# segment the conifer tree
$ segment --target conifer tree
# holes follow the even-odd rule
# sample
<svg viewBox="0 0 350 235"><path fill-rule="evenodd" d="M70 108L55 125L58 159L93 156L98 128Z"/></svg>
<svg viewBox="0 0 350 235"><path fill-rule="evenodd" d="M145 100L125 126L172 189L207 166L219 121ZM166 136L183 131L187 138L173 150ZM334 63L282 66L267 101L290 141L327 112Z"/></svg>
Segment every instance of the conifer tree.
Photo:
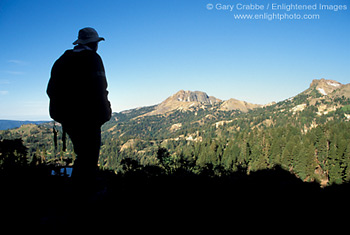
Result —
<svg viewBox="0 0 350 235"><path fill-rule="evenodd" d="M350 180L350 143L348 143L344 154L344 181L349 182Z"/></svg>

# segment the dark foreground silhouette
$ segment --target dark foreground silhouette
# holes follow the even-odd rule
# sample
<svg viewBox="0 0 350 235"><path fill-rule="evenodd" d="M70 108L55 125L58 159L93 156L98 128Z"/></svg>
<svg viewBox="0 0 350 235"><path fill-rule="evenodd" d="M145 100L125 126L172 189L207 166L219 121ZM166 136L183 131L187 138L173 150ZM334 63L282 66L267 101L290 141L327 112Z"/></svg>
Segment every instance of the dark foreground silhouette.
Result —
<svg viewBox="0 0 350 235"><path fill-rule="evenodd" d="M111 105L108 99L107 82L104 66L101 58L97 53L98 47L98 43L104 39L98 35L95 29L88 27L79 30L78 39L72 44L76 45L74 49L66 50L54 64L51 71L51 75L47 89L47 94L50 99L50 115L52 119L62 124L63 132L68 134L74 146L74 150L77 156L74 166L75 170L73 171L74 177L81 178L95 177L101 142L101 126L111 118ZM84 116L87 112L89 114Z"/></svg>
<svg viewBox="0 0 350 235"><path fill-rule="evenodd" d="M166 175L164 169L157 167L138 167L122 175L118 175L108 171L99 171L96 180L92 181L85 185L76 182L71 178L64 176L51 175L52 168L45 166L31 166L9 171L1 171L1 194L3 225L13 225L18 228L37 231L41 230L66 232L71 231L89 231L93 229L115 231L116 234L135 234L149 232L163 234L230 234L241 230L260 231L277 226L295 226L300 223L317 227L321 226L320 221L338 216L344 216L343 212L349 201L349 185L333 186L322 189L315 183L304 183L288 172L278 167L274 169L253 172L249 175L239 171L219 177L211 174L209 170L197 175L183 169Z"/></svg>

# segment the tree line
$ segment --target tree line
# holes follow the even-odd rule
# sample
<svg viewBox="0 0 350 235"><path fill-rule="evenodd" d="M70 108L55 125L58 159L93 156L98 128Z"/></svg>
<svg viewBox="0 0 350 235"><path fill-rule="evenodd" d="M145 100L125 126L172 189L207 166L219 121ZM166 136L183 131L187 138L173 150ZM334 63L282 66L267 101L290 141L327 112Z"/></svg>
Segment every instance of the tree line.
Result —
<svg viewBox="0 0 350 235"><path fill-rule="evenodd" d="M125 150L120 151L120 143L105 142L101 152L100 163L101 168L123 172L125 159L131 159L143 166L151 165L156 166L161 166L169 172L175 171L181 168L185 168L197 173L210 168L217 175L233 172L244 169L247 174L254 171L273 168L279 166L288 171L293 173L303 181L316 181L324 185L339 184L350 181L350 135L349 131L350 123L346 122L331 121L312 129L305 134L297 127L290 125L283 127L265 128L241 131L233 133L225 132L218 135L216 129L208 130L204 133L201 133L202 141L170 140L151 144L140 139L135 141L133 146Z"/></svg>

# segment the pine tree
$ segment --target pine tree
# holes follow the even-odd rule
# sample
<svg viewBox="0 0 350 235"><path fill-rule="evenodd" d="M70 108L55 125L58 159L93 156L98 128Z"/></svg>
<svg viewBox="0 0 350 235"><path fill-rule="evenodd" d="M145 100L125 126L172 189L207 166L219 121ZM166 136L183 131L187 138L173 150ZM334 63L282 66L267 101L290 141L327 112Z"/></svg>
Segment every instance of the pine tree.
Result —
<svg viewBox="0 0 350 235"><path fill-rule="evenodd" d="M272 165L279 165L281 164L282 146L280 138L273 138L273 141L272 141L270 150L269 155L269 164Z"/></svg>
<svg viewBox="0 0 350 235"><path fill-rule="evenodd" d="M350 180L350 143L348 143L346 149L345 153L344 154L344 181L349 182Z"/></svg>
<svg viewBox="0 0 350 235"><path fill-rule="evenodd" d="M223 154L222 160L221 163L223 167L227 170L237 171L237 160L240 154L240 150L236 143L234 141L230 141L228 145Z"/></svg>
<svg viewBox="0 0 350 235"><path fill-rule="evenodd" d="M288 142L283 150L281 157L281 166L285 169L289 171L293 169L293 148L295 147L296 143L294 143L291 141L289 142Z"/></svg>
<svg viewBox="0 0 350 235"><path fill-rule="evenodd" d="M329 161L329 183L332 184L334 183L339 184L342 182L342 169L341 169L339 156L337 155L337 151L336 138L334 138L332 144L330 145L329 158L328 163Z"/></svg>

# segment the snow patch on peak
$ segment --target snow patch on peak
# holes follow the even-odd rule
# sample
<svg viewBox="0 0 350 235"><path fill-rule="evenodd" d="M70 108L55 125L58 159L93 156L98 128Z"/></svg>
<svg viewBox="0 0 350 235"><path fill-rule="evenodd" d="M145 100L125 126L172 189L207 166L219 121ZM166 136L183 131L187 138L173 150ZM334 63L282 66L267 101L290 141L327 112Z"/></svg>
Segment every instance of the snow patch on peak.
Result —
<svg viewBox="0 0 350 235"><path fill-rule="evenodd" d="M323 88L317 88L317 89L321 94L326 95L327 95L327 94Z"/></svg>
<svg viewBox="0 0 350 235"><path fill-rule="evenodd" d="M340 86L340 83L335 82L331 81L327 81L327 84L331 86L338 87Z"/></svg>

